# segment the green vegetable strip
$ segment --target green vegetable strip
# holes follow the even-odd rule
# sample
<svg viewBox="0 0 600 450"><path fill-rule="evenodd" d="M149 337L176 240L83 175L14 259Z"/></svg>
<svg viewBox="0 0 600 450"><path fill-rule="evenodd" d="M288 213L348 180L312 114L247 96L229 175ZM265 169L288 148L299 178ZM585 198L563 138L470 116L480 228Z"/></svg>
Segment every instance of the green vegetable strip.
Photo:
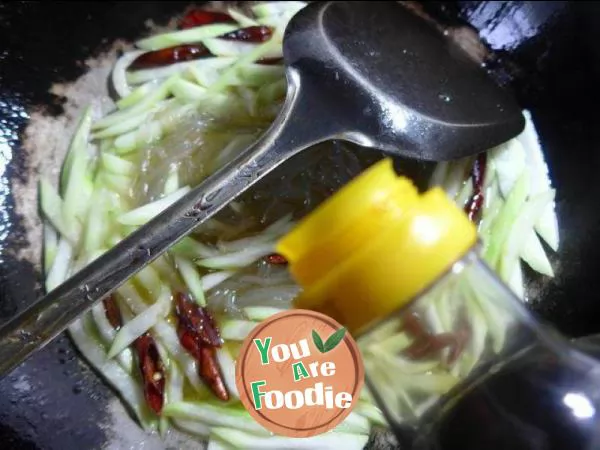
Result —
<svg viewBox="0 0 600 450"><path fill-rule="evenodd" d="M493 267L497 267L497 264L500 262L501 252L512 226L518 215L520 210L525 202L528 189L528 175L527 171L523 171L507 198L506 202L499 213L491 231L492 237L490 245L484 255L484 259Z"/></svg>
<svg viewBox="0 0 600 450"><path fill-rule="evenodd" d="M50 183L47 179L41 178L39 187L41 210L46 218L56 230L72 244L75 245L77 241L77 237L67 225L63 217L63 201L54 187Z"/></svg>
<svg viewBox="0 0 600 450"><path fill-rule="evenodd" d="M297 1L274 1L262 3L252 6L251 10L258 18L271 17L275 17L286 14L292 15L296 13L306 6L308 3Z"/></svg>
<svg viewBox="0 0 600 450"><path fill-rule="evenodd" d="M132 84L138 84L152 82L164 79L175 74L185 78L185 74L191 71L197 71L200 73L215 73L226 68L235 62L235 57L218 56L218 57L207 58L199 60L182 62L176 63L168 66L131 72L127 73L127 81Z"/></svg>
<svg viewBox="0 0 600 450"><path fill-rule="evenodd" d="M66 184L63 206L63 217L65 225L70 231L70 236L78 236L81 232L82 226L88 210L93 192L93 175L92 159L89 154L87 143L80 148L75 148L71 150L72 154L72 166L68 177L65 178Z"/></svg>
<svg viewBox="0 0 600 450"><path fill-rule="evenodd" d="M178 168L174 165L170 170L165 184L163 192L164 196L167 196L173 193L179 189L179 179Z"/></svg>
<svg viewBox="0 0 600 450"><path fill-rule="evenodd" d="M287 310L284 309L271 307L246 307L243 311L249 320L259 322L265 320L273 315Z"/></svg>
<svg viewBox="0 0 600 450"><path fill-rule="evenodd" d="M83 237L83 249L88 255L103 247L107 238L108 230L108 224L105 217L106 211L106 190L97 188L92 197L92 203L93 207L89 208L88 216Z"/></svg>
<svg viewBox="0 0 600 450"><path fill-rule="evenodd" d="M493 297L485 294L485 291L480 282L470 277L470 279L464 281L461 285L461 291L464 295L469 297L471 302L479 306L484 316L487 327L487 331L492 340L492 347L495 353L499 353L504 346L508 325L509 319L506 312L501 310L500 307L490 303L487 299Z"/></svg>
<svg viewBox="0 0 600 450"><path fill-rule="evenodd" d="M161 279L173 289L171 290L183 291L185 288L184 284L181 281L180 276L174 265L173 261L168 254L159 257L150 265L158 274Z"/></svg>
<svg viewBox="0 0 600 450"><path fill-rule="evenodd" d="M246 267L259 259L272 253L274 245L271 242L266 244L258 244L254 247L239 251L239 252L228 254L221 256L217 256L196 261L197 264L203 267L213 269L228 269Z"/></svg>
<svg viewBox="0 0 600 450"><path fill-rule="evenodd" d="M206 88L197 85L197 84L184 80L185 79L180 79L172 86L171 91L174 96L180 100L185 102L186 101L203 100L207 95Z"/></svg>
<svg viewBox="0 0 600 450"><path fill-rule="evenodd" d="M222 338L226 340L239 341L243 341L245 337L259 324L256 322L240 320L229 320L224 322L221 326L221 334Z"/></svg>
<svg viewBox="0 0 600 450"><path fill-rule="evenodd" d="M202 277L202 283L204 288L207 292L214 288L235 274L235 272L229 271L219 271L221 272L216 272L208 274Z"/></svg>
<svg viewBox="0 0 600 450"><path fill-rule="evenodd" d="M118 219L119 223L126 225L141 226L159 214L190 191L189 186L184 186L168 196L150 203L121 215Z"/></svg>
<svg viewBox="0 0 600 450"><path fill-rule="evenodd" d="M251 417L247 411L241 408L235 408L224 406L220 404L211 404L207 402L202 403L194 402L181 402L167 405L162 412L167 416L180 419L197 421L206 425L232 427L254 433L268 436L269 432L262 427Z"/></svg>
<svg viewBox="0 0 600 450"><path fill-rule="evenodd" d="M162 34L137 41L136 46L145 50L155 50L180 44L201 42L203 39L215 37L234 31L237 27L235 25L223 24L213 24L199 27L197 27L185 30Z"/></svg>
<svg viewBox="0 0 600 450"><path fill-rule="evenodd" d="M46 279L45 285L47 293L51 291L67 279L72 261L73 257L73 250L71 244L65 239L61 237L58 244L55 257Z"/></svg>
<svg viewBox="0 0 600 450"><path fill-rule="evenodd" d="M217 359L220 367L224 382L231 397L235 399L239 399L239 394L237 388L235 377L236 372L235 367L235 361L233 357L230 353L226 346L218 349L217 352Z"/></svg>
<svg viewBox="0 0 600 450"><path fill-rule="evenodd" d="M229 445L219 440L218 437L213 436L210 440L209 442L206 450L235 450L237 449L233 446Z"/></svg>
<svg viewBox="0 0 600 450"><path fill-rule="evenodd" d="M183 279L194 298L195 301L201 306L206 306L206 302L203 288L201 278L193 264L193 263L182 257L175 257L175 262Z"/></svg>
<svg viewBox="0 0 600 450"><path fill-rule="evenodd" d="M266 85L280 81L285 79L285 71L283 66L267 66L259 64L254 64L253 63L240 67L238 72L243 85L246 86L259 88Z"/></svg>
<svg viewBox="0 0 600 450"><path fill-rule="evenodd" d="M43 263L44 267L44 272L47 276L53 263L54 259L56 255L58 244L58 234L54 227L47 220L43 220L43 233L44 237L43 248L44 259Z"/></svg>
<svg viewBox="0 0 600 450"><path fill-rule="evenodd" d="M209 88L211 92L218 92L222 90L237 78L237 73L239 69L264 57L276 48L281 45L273 36L272 38L264 43L257 46L251 51L245 55L239 58L237 62L223 72L220 78L216 83L212 84Z"/></svg>
<svg viewBox="0 0 600 450"><path fill-rule="evenodd" d="M85 355L87 360L102 374L104 379L118 391L132 409L138 418L141 424L148 430L156 429L156 420L146 404L140 384L122 369L117 363L106 358L106 350L94 337L96 333L94 330L94 325L88 313L73 323L69 328L69 332L78 349Z"/></svg>
<svg viewBox="0 0 600 450"><path fill-rule="evenodd" d="M443 187L445 178L446 178L449 167L449 162L444 161L436 164L435 168L430 178L429 183L429 187L431 188L435 186L439 186Z"/></svg>
<svg viewBox="0 0 600 450"><path fill-rule="evenodd" d="M465 300L465 304L468 309L468 313L471 320L471 337L468 350L465 352L461 362L463 365L460 372L463 376L469 374L479 360L484 351L489 327L484 313L479 302L472 294L464 295ZM497 336L496 339L498 343L503 340Z"/></svg>
<svg viewBox="0 0 600 450"><path fill-rule="evenodd" d="M234 41L216 38L212 39L207 39L203 41L204 45L208 48L211 53L219 57L238 57L249 53L262 44L239 41ZM262 58L280 58L283 56L281 47L276 47L272 46L267 52L263 54Z"/></svg>
<svg viewBox="0 0 600 450"><path fill-rule="evenodd" d="M171 366L170 364L167 380L166 393L166 404L175 403L183 401L183 396L184 378L183 374L180 369L176 363L172 362Z"/></svg>
<svg viewBox="0 0 600 450"><path fill-rule="evenodd" d="M162 415L159 419L158 430L160 435L163 439L167 436L168 430L169 432L170 423L169 419L163 416Z"/></svg>
<svg viewBox="0 0 600 450"><path fill-rule="evenodd" d="M155 326L157 322L168 314L171 304L171 295L170 290L167 286L163 286L155 303L150 306L121 327L117 333L108 352L107 358L111 359L120 354L125 349L131 345L135 340Z"/></svg>
<svg viewBox="0 0 600 450"><path fill-rule="evenodd" d="M376 347L374 348L379 350L387 352L385 353L397 354L408 348L411 343L411 339L404 332L400 332L381 340L379 344L370 344ZM369 346L367 351L371 351L371 346Z"/></svg>
<svg viewBox="0 0 600 450"><path fill-rule="evenodd" d="M111 79L115 91L121 99L131 94L131 90L126 79L126 70L134 60L145 52L137 50L135 51L131 51L126 53L118 59L112 70Z"/></svg>
<svg viewBox="0 0 600 450"><path fill-rule="evenodd" d="M134 281L146 290L147 294L151 297L158 294L161 290L163 284L158 273L151 264L144 268L137 273L134 277Z"/></svg>
<svg viewBox="0 0 600 450"><path fill-rule="evenodd" d="M185 237L169 249L169 252L193 260L199 258L211 258L217 254L216 250L214 250L190 237Z"/></svg>
<svg viewBox="0 0 600 450"><path fill-rule="evenodd" d="M146 122L148 118L148 114L140 114L131 117L106 128L105 128L100 131L93 134L92 137L94 139L102 139L110 137L116 137L121 135L127 132L138 129L140 126Z"/></svg>
<svg viewBox="0 0 600 450"><path fill-rule="evenodd" d="M520 252L520 257L535 271L543 275L550 277L554 277L554 272L547 255L538 236L534 230L531 230L527 235L525 243Z"/></svg>
<svg viewBox="0 0 600 450"><path fill-rule="evenodd" d="M242 28L255 26L259 23L252 19L241 12L233 8L229 8L228 13L233 19L237 21Z"/></svg>
<svg viewBox="0 0 600 450"><path fill-rule="evenodd" d="M101 163L103 168L112 173L117 175L130 176L134 176L136 168L133 163L110 153L102 153L100 156Z"/></svg>
<svg viewBox="0 0 600 450"><path fill-rule="evenodd" d="M177 75L173 75L164 81L141 101L128 108L115 112L95 122L92 126L92 130L96 131L102 129L115 125L150 110L158 103L169 95L172 84L180 77Z"/></svg>
<svg viewBox="0 0 600 450"><path fill-rule="evenodd" d="M210 433L210 426L207 425L194 420L172 419L173 422L177 428L190 434L202 438L207 438Z"/></svg>
<svg viewBox="0 0 600 450"><path fill-rule="evenodd" d="M106 315L106 311L102 302L101 302L92 307L92 314L98 333L103 345L106 347L110 346L114 339L116 332L112 325L109 322ZM122 368L129 374L132 374L134 365L132 349L126 348L117 357L117 361Z"/></svg>
<svg viewBox="0 0 600 450"><path fill-rule="evenodd" d="M125 197L128 195L131 184L131 179L127 176L120 175L104 171L98 175L97 180L99 184L103 187L105 187L109 190L113 191L121 196ZM117 210L113 210L114 213Z"/></svg>
<svg viewBox="0 0 600 450"><path fill-rule="evenodd" d="M500 268L500 272L503 278L507 279L512 269L511 263L518 260L519 253L525 245L527 239L533 231L535 224L545 209L554 199L554 191L552 190L538 195L528 200L525 205L520 208L519 214L513 224L509 233L505 247L503 250Z"/></svg>
<svg viewBox="0 0 600 450"><path fill-rule="evenodd" d="M116 105L119 110L122 110L131 107L136 104L142 100L156 87L153 82L149 82L140 86L135 89L127 96L122 98L116 102Z"/></svg>
<svg viewBox="0 0 600 450"><path fill-rule="evenodd" d="M119 136L115 141L114 145L116 154L125 154L136 150L140 147L151 144L159 140L163 135L163 129L159 121L151 121L143 124L135 130Z"/></svg>
<svg viewBox="0 0 600 450"><path fill-rule="evenodd" d="M75 133L73 137L62 167L60 184L61 188L61 194L65 197L68 182L76 156L87 151L88 143L92 120L92 109L89 105L84 111L78 124Z"/></svg>
<svg viewBox="0 0 600 450"><path fill-rule="evenodd" d="M153 328L153 333L167 350L171 356L179 365L190 383L198 394L205 395L208 391L198 376L197 364L191 357L186 350L181 347L176 333L172 326L163 320L159 320ZM131 283L127 282L117 290L118 295L134 314L141 314L147 307L146 303Z"/></svg>

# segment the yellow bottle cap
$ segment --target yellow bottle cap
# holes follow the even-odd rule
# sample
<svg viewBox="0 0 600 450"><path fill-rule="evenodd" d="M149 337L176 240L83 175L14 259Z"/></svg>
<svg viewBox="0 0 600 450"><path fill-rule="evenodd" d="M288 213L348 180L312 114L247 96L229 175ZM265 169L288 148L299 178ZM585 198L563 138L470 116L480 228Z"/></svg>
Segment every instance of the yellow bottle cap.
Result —
<svg viewBox="0 0 600 450"><path fill-rule="evenodd" d="M370 168L343 188L300 222L294 229L279 241L276 250L288 260L291 274L304 290L294 303L296 308L317 310L330 315L354 333L405 305L441 275L476 243L477 237L476 228L462 211L437 187L421 195L408 179L396 175L390 159L384 159Z"/></svg>

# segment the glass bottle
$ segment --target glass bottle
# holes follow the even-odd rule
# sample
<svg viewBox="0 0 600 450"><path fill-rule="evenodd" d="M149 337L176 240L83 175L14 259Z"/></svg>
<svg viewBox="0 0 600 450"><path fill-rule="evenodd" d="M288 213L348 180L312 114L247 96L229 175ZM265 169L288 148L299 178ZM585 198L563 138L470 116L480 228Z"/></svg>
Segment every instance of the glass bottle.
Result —
<svg viewBox="0 0 600 450"><path fill-rule="evenodd" d="M536 321L512 292L481 259L476 227L438 187L421 195L408 179L396 176L390 160L382 160L351 182L317 209L280 241L276 250L288 259L291 273L303 289L294 307L321 311L346 326L361 348L369 392L384 414L402 447L422 450L600 450L600 430L597 410L600 406L600 368L595 360L581 353L550 328Z"/></svg>

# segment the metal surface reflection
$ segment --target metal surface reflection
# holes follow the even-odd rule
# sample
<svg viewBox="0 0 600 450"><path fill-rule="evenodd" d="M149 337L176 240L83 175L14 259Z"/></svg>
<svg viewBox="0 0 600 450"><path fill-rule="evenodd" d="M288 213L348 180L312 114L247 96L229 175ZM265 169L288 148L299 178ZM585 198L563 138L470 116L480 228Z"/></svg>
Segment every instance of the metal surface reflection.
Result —
<svg viewBox="0 0 600 450"><path fill-rule="evenodd" d="M571 409L573 414L576 418L585 419L591 418L595 416L595 409L591 401L585 395L581 393L572 392L565 395L563 399L563 403Z"/></svg>

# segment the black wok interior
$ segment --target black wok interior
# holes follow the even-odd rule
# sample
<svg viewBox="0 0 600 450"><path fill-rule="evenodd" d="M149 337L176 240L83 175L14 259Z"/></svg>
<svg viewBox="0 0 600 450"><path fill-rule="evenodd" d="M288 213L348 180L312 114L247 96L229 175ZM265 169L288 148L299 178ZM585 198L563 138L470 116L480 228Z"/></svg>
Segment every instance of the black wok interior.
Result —
<svg viewBox="0 0 600 450"><path fill-rule="evenodd" d="M557 192L557 204L561 235L561 248L552 260L556 273L554 280L532 279L531 286L537 296L530 304L533 311L568 335L576 337L600 332L600 298L595 281L600 280L600 170L598 94L600 75L600 3L592 2L427 2L425 10L444 24L472 24L494 49L494 57L487 65L498 79L513 85L523 106L531 110L545 150ZM133 39L145 31L144 23L148 18L164 24L173 15L184 10L188 2L2 2L0 6L0 323L41 294L41 279L30 263L16 259L16 251L26 244L21 222L13 209L19 201L10 190L11 179L28 176L26 155L21 148L20 137L28 118L19 112L42 105L54 114L61 114L61 100L47 93L51 83L74 80L83 72L79 61L102 50L116 38ZM100 449L108 437L98 424L105 422L104 406L112 394L78 358L67 338L61 337L0 382L0 449Z"/></svg>

